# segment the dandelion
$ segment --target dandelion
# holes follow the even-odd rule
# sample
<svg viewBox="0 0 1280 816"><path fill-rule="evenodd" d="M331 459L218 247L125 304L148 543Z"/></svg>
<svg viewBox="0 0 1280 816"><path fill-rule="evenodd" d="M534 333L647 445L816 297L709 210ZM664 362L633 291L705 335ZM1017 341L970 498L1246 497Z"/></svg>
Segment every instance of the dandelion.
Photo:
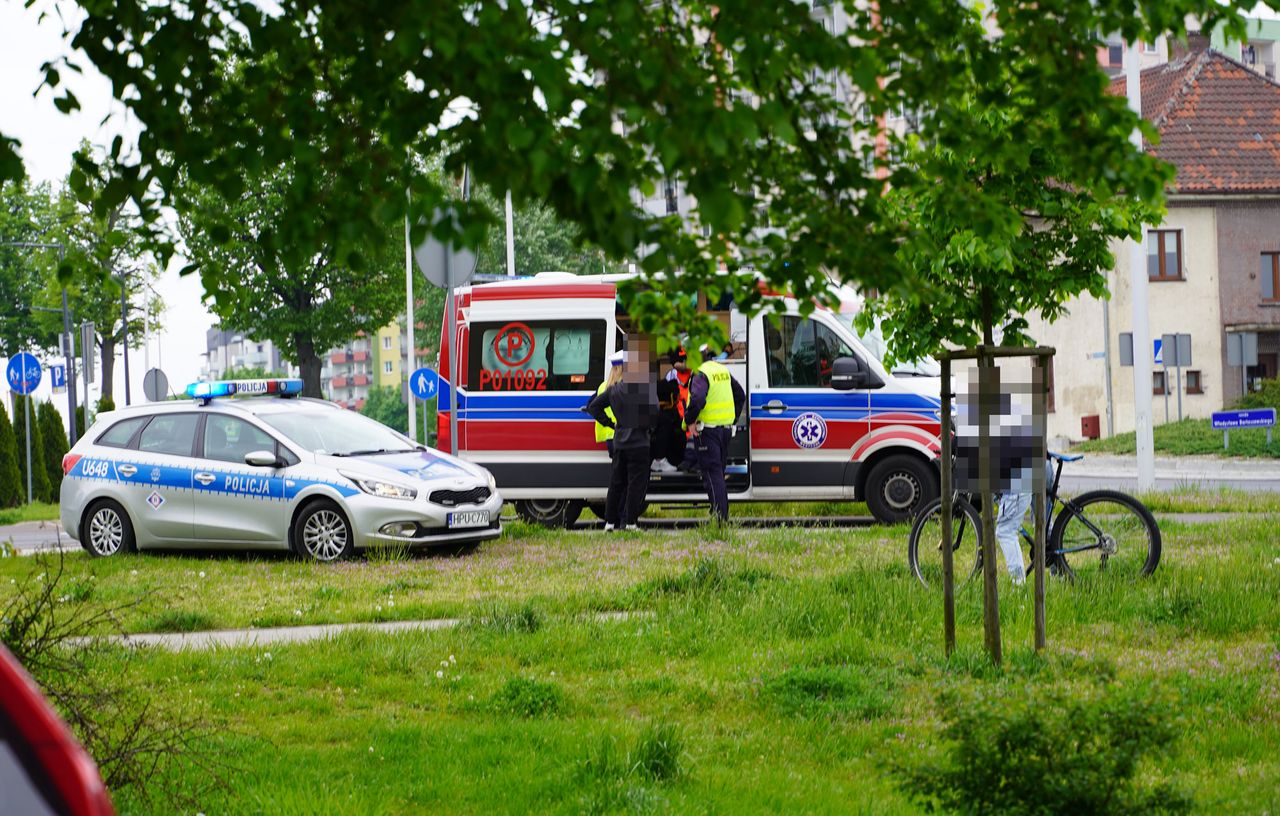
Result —
<svg viewBox="0 0 1280 816"><path fill-rule="evenodd" d="M382 610L382 606L380 605L376 605L375 609L377 612L381 612Z"/></svg>
<svg viewBox="0 0 1280 816"><path fill-rule="evenodd" d="M388 602L388 606L390 607L394 607L396 605L395 604L394 600L389 600Z"/></svg>
<svg viewBox="0 0 1280 816"><path fill-rule="evenodd" d="M368 749L369 753L373 753L374 751L374 747L370 745Z"/></svg>
<svg viewBox="0 0 1280 816"><path fill-rule="evenodd" d="M443 679L444 675L444 674L443 670L437 670L436 673L436 677L439 679Z"/></svg>
<svg viewBox="0 0 1280 816"><path fill-rule="evenodd" d="M272 656L270 652L266 652L265 654L264 652L263 659L264 659L268 661L272 660Z"/></svg>
<svg viewBox="0 0 1280 816"><path fill-rule="evenodd" d="M456 662L455 657L455 656L451 654L448 659L449 663L452 664Z"/></svg>
<svg viewBox="0 0 1280 816"><path fill-rule="evenodd" d="M133 576L137 576L138 574L138 570L134 569L129 572Z"/></svg>
<svg viewBox="0 0 1280 816"><path fill-rule="evenodd" d="M446 668L450 665L448 660L442 660L441 662L441 666Z"/></svg>
<svg viewBox="0 0 1280 816"><path fill-rule="evenodd" d="M299 609L295 609L294 612L295 617L301 617L303 612Z"/></svg>
<svg viewBox="0 0 1280 816"><path fill-rule="evenodd" d="M198 573L198 577L202 578L206 578L206 574L203 570Z"/></svg>

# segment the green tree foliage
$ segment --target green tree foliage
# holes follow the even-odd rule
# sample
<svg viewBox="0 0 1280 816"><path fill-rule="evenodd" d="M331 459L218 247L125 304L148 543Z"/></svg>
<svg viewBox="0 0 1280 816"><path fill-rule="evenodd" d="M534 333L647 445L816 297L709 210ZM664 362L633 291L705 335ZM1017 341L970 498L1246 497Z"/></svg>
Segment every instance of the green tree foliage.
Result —
<svg viewBox="0 0 1280 816"><path fill-rule="evenodd" d="M244 367L233 367L228 369L222 373L221 378L227 380L271 379L276 378L282 378L286 376L283 372L269 371L262 367L250 366Z"/></svg>
<svg viewBox="0 0 1280 816"><path fill-rule="evenodd" d="M946 755L894 767L901 787L932 811L984 814L1169 814L1190 812L1193 802L1168 784L1144 785L1140 771L1143 763L1170 754L1180 731L1167 709L1150 700L1144 687L1141 694L1116 688L1083 697L1038 688L1029 696L1013 694L1006 688L989 695L948 695L940 699Z"/></svg>
<svg viewBox="0 0 1280 816"><path fill-rule="evenodd" d="M1068 137L1072 129L1051 107L1032 114L1014 112L1027 88L1019 79L1031 66L1012 62L1000 75L1000 94L961 98L936 115L970 123L969 129L954 127L948 140L929 143L913 140L904 151L906 161L956 183L896 188L886 198L897 222L913 225L897 251L900 263L912 271L911 283L894 286L869 301L858 322L865 329L879 316L890 349L905 360L938 353L944 344L972 347L981 342L991 343L996 327L1004 327L1003 344L1015 345L1024 340L1025 314L1038 311L1051 321L1062 313L1069 298L1085 290L1100 298L1107 295L1106 271L1114 264L1109 241L1138 235L1143 222L1156 216L1155 211L1105 174L1083 175L1070 165L1070 154L1050 146L999 148L1022 138L1024 128L1031 127ZM1149 159L1133 161L1163 185L1172 173Z"/></svg>
<svg viewBox="0 0 1280 816"><path fill-rule="evenodd" d="M403 231L393 223L383 225L375 246L366 247L366 255L341 251L338 238L318 231L301 238L314 250L299 258L278 227L292 207L290 197L296 193L297 174L288 165L245 178L250 186L231 198L213 187L186 185L178 198L179 227L187 256L201 271L207 300L224 325L274 342L286 359L299 366L306 396L320 397L321 354L364 331L371 333L390 322L403 302ZM340 178L331 172L327 178L312 177L306 181L317 201L333 195Z"/></svg>
<svg viewBox="0 0 1280 816"><path fill-rule="evenodd" d="M36 501L50 501L50 489L45 461L46 456L42 431L38 421L36 405L32 404L30 408L32 499ZM27 405L30 398L15 394L13 396L13 427L20 478L20 494L26 500L27 470L26 445Z"/></svg>
<svg viewBox="0 0 1280 816"><path fill-rule="evenodd" d="M24 499L25 482L21 477L18 461L17 439L5 407L0 402L0 507L15 507Z"/></svg>
<svg viewBox="0 0 1280 816"><path fill-rule="evenodd" d="M613 258L637 257L649 278L624 293L640 328L671 336L686 327L706 336L710 321L695 315L689 294L731 288L746 310L773 306L752 283L757 275L806 306L828 298L832 279L878 289L948 290L897 251L917 226L883 205L886 188L922 197L933 187L947 203L966 199L980 223L1004 207L1004 189L978 185L958 169L939 175L935 163L893 165L872 155L877 135L889 141L891 157L901 141L880 124L891 110L931 111L920 131L926 142L973 156L973 142L988 147L1002 168L1049 154L1065 189L1094 190L1098 179L1130 196L1158 202L1167 174L1127 140L1138 119L1113 95L1094 60L1100 32L1116 32L1130 41L1185 35L1188 18L1243 34L1238 12L1253 0L1075 0L984 4L937 0L881 0L874 4L844 3L851 29L829 33L807 3L706 0L584 3L574 0L479 4L433 0L284 0L268 9L250 0L157 4L142 0L79 0L85 14L72 41L104 75L142 126L137 159L119 165L95 202L102 214L130 196L150 214L177 197L179 176L237 202L263 174L287 168L270 228L273 263L300 277L324 244L336 264L375 267L388 227L405 213L407 188L416 237L429 231L478 248L497 219L482 203L451 201L452 181L466 164L478 184L512 192L516 204L542 201ZM698 202L689 224L636 207L634 194L670 177ZM971 99L984 110L1000 104L1011 119L994 132L983 132L956 101ZM230 281L218 265L200 265L210 291L261 292L260 280ZM59 83L65 60L47 66L46 82L66 111L79 104ZM444 152L445 179L422 173L419 158ZM233 232L226 224L209 234L219 244ZM725 269L755 269L752 275L725 276Z"/></svg>
<svg viewBox="0 0 1280 816"><path fill-rule="evenodd" d="M1 182L0 187L0 356L7 357L23 351L49 350L56 346L56 331L32 308L39 303L41 293L57 264L57 250L12 246L15 242L54 243L58 238L48 235L48 228L56 221L53 191L48 184L33 186L23 182Z"/></svg>
<svg viewBox="0 0 1280 816"><path fill-rule="evenodd" d="M374 386L369 389L368 396L360 413L402 433L408 434L408 409L401 397L401 389L390 386Z"/></svg>
<svg viewBox="0 0 1280 816"><path fill-rule="evenodd" d="M44 446L44 461L49 487L49 502L55 502L59 500L61 483L63 478L62 460L69 449L68 439L61 415L52 402L46 401L39 404L37 411L37 417Z"/></svg>
<svg viewBox="0 0 1280 816"><path fill-rule="evenodd" d="M535 201L513 210L513 232L516 274L530 275L546 271L563 271L578 274L599 274L611 270L605 255L601 251L582 244L579 228L558 217L551 208ZM501 224L489 231L478 253L476 270L478 274L507 275L505 226ZM505 221L504 203L501 197L484 192L479 197L482 203L491 207L496 219Z"/></svg>

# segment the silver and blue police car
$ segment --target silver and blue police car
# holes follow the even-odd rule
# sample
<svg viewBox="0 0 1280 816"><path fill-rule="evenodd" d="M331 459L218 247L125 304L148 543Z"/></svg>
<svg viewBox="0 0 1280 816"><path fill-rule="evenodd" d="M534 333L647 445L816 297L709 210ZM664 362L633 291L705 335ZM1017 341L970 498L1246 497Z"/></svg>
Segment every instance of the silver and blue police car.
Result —
<svg viewBox="0 0 1280 816"><path fill-rule="evenodd" d="M416 546L471 544L500 536L501 499L491 474L483 468L420 445L369 418L327 402L299 397L301 379L201 382L187 388L192 401L154 403L102 413L64 459L60 515L64 529L94 556L109 556L138 549L278 549L327 563L380 544Z"/></svg>

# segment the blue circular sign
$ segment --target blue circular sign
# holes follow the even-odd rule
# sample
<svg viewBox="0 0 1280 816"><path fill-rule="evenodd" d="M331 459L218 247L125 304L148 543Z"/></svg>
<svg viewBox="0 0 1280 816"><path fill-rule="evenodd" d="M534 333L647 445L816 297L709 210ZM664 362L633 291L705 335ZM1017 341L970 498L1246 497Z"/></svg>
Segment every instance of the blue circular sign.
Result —
<svg viewBox="0 0 1280 816"><path fill-rule="evenodd" d="M825 442L827 435L827 425L825 421L819 414L808 412L797 417L792 426L792 432L793 440L799 447L809 449L821 447Z"/></svg>
<svg viewBox="0 0 1280 816"><path fill-rule="evenodd" d="M415 397L421 400L436 398L439 388L439 378L437 372L427 366L414 371L409 380L410 388Z"/></svg>
<svg viewBox="0 0 1280 816"><path fill-rule="evenodd" d="M39 361L32 355L28 353L19 353L10 359L7 369L7 379L11 390L21 395L29 395L39 386L42 376L42 371Z"/></svg>

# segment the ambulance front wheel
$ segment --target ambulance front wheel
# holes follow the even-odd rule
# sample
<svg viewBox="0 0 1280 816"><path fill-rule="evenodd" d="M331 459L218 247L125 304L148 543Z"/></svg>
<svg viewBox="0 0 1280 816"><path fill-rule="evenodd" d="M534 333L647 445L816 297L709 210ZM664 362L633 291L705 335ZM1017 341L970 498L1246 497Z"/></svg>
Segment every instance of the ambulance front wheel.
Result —
<svg viewBox="0 0 1280 816"><path fill-rule="evenodd" d="M515 502L515 508L518 515L524 521L554 528L563 528L573 525L578 519L585 504L579 500L534 499Z"/></svg>
<svg viewBox="0 0 1280 816"><path fill-rule="evenodd" d="M904 455L894 455L886 458L875 464L868 475L865 491L868 508L878 521L891 524L912 520L918 510L938 496L937 477L930 465L920 458Z"/></svg>

